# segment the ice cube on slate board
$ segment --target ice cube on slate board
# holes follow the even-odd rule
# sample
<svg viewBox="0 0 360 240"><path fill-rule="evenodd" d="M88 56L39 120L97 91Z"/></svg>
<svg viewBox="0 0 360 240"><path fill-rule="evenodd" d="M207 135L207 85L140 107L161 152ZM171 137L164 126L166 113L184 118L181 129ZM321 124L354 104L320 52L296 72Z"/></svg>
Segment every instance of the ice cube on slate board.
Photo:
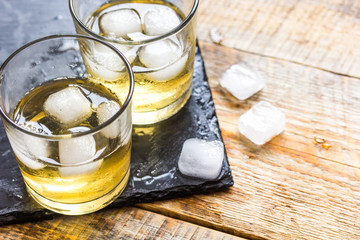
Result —
<svg viewBox="0 0 360 240"><path fill-rule="evenodd" d="M241 116L238 121L239 131L250 140L257 145L261 145L272 139L275 136L279 134L284 130L285 126L285 115L277 108L271 104L265 101L261 101L255 105L248 111Z"/></svg>
<svg viewBox="0 0 360 240"><path fill-rule="evenodd" d="M142 32L141 20L138 12L134 9L120 9L118 10L110 11L102 15L99 20L99 26L100 30L104 35L109 36L114 36L117 38L122 37L126 37L128 33L135 32Z"/></svg>
<svg viewBox="0 0 360 240"><path fill-rule="evenodd" d="M245 65L241 64L236 64L231 66L228 70L223 73L219 79L220 85L224 88L234 96L240 100L244 100L248 98L260 90L264 87L264 80L259 73L255 70Z"/></svg>
<svg viewBox="0 0 360 240"><path fill-rule="evenodd" d="M220 173L222 167L224 156L224 146L222 142L218 141L207 141L195 138L191 138L186 140L183 145L178 164L179 169L182 174L193 177L212 180L217 178Z"/></svg>
<svg viewBox="0 0 360 240"><path fill-rule="evenodd" d="M155 7L146 12L144 16L143 22L144 30L147 35L152 35L152 36L165 34L173 29L181 23L180 19L174 10L168 7L164 6L158 6L160 7Z"/></svg>
<svg viewBox="0 0 360 240"><path fill-rule="evenodd" d="M99 105L97 109L97 115L98 123L101 124L108 120L113 116L120 110L120 105L113 101L108 101L110 102L104 102ZM119 136L120 134L120 125L119 121L115 121L101 131L101 132L105 137L113 139Z"/></svg>
<svg viewBox="0 0 360 240"><path fill-rule="evenodd" d="M49 115L62 124L70 126L71 125L75 125L83 121L89 117L92 113L90 103L86 97L82 93L78 87L71 86L64 89L54 93L49 96L46 100L44 104L44 109Z"/></svg>
<svg viewBox="0 0 360 240"><path fill-rule="evenodd" d="M59 143L59 156L61 164L74 164L81 163L93 160L96 155L96 143L94 137L90 136L83 136L74 138L61 140ZM91 173L96 171L100 167L102 160L91 162L92 163L83 164L78 166L62 167L59 168L60 175L64 177Z"/></svg>

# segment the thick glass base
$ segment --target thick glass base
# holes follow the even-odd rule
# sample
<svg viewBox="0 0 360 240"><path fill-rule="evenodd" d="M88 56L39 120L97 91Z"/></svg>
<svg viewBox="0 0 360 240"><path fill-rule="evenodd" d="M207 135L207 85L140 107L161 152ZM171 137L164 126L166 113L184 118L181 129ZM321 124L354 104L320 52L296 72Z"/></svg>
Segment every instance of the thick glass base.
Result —
<svg viewBox="0 0 360 240"><path fill-rule="evenodd" d="M133 112L132 118L134 126L135 125L143 125L156 123L164 120L169 118L179 112L186 103L190 97L192 88L191 85L188 90L184 92L184 94L173 103L164 108L155 111L149 112Z"/></svg>
<svg viewBox="0 0 360 240"><path fill-rule="evenodd" d="M39 204L48 209L55 212L66 215L80 215L90 213L101 209L113 202L123 191L125 188L129 179L130 173L130 169L129 169L121 182L111 191L105 195L101 197L91 201L87 202L73 204L56 202L48 199L40 195L34 191L26 183L27 190L29 193Z"/></svg>

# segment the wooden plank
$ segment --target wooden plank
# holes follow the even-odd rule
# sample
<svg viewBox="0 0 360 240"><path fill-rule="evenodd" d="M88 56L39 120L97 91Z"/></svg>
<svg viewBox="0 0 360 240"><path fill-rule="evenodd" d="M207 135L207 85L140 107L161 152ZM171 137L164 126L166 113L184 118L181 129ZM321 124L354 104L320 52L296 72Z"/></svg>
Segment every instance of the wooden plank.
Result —
<svg viewBox="0 0 360 240"><path fill-rule="evenodd" d="M268 101L281 108L287 117L286 131L278 138L271 143L289 148L315 156L355 167L360 167L360 88L360 81L354 78L346 77L284 61L263 57L205 43L201 45L217 112L220 116L220 120L233 125L228 131L232 133L231 138L238 139L237 119L254 104L262 100ZM262 91L245 101L240 101L225 93L218 83L218 79L223 72L232 65L239 62L247 65L259 71L266 81L266 86ZM314 144L315 137L325 139L330 148L326 150L319 144Z"/></svg>
<svg viewBox="0 0 360 240"><path fill-rule="evenodd" d="M272 1L262 0L257 1L249 0L226 0L222 1L202 0L199 7L198 28L198 37L203 41L209 41L209 30L216 27L222 31L224 36L223 45L255 53L296 62L339 73L360 77L360 1L330 0L276 0Z"/></svg>
<svg viewBox="0 0 360 240"><path fill-rule="evenodd" d="M26 223L0 227L0 239L72 239L90 239L94 240L113 239L185 239L211 239L215 240L240 239L240 238L223 233L210 229L160 215L136 208L130 207L119 209L108 209L91 214L82 216L60 216L53 220L41 221L34 223Z"/></svg>
<svg viewBox="0 0 360 240"><path fill-rule="evenodd" d="M297 64L246 53L207 43L201 42L201 48L203 53L223 136L234 178L235 184L230 190L220 193L181 198L176 201L166 201L139 205L140 207L239 236L256 239L360 239L360 127L359 95L355 92L360 90L359 79L349 78ZM262 147L256 147L244 139L237 130L237 118L259 100L266 100L280 107L288 119L285 132ZM217 80L220 74L232 64L242 62L260 71L267 80L266 88L246 101L238 101L230 97L219 87ZM324 137L331 146L328 150L312 142L315 136Z"/></svg>

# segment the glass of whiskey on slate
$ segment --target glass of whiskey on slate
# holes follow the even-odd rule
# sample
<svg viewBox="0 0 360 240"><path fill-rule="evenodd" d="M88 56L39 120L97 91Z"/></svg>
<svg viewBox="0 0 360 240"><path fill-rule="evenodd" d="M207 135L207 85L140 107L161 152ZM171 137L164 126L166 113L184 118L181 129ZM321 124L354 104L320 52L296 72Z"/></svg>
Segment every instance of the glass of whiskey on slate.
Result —
<svg viewBox="0 0 360 240"><path fill-rule="evenodd" d="M87 36L73 35L54 35L34 41L22 47L10 56L0 68L0 112L3 124L29 193L38 203L51 210L62 214L77 215L93 212L108 205L122 193L129 179L132 125L132 97L134 86L133 74L128 61L117 49L104 41ZM89 78L89 69L85 67L85 60L94 62L92 66L117 76L123 84L115 92L100 80ZM100 59L90 50L96 47L101 48L109 54Z"/></svg>
<svg viewBox="0 0 360 240"><path fill-rule="evenodd" d="M133 123L137 125L155 123L168 118L175 114L185 105L191 94L196 38L195 26L197 9L199 0L153 0L149 1L141 0L98 0L94 1L82 0L69 0L69 6L77 33L92 36L107 41L124 53L131 65L135 75L135 85L133 113ZM100 69L95 69L91 73L93 79L106 79L106 85L115 92L122 84L116 76ZM99 55L106 54L103 49L95 47L92 51ZM90 60L87 65L90 69L94 69Z"/></svg>

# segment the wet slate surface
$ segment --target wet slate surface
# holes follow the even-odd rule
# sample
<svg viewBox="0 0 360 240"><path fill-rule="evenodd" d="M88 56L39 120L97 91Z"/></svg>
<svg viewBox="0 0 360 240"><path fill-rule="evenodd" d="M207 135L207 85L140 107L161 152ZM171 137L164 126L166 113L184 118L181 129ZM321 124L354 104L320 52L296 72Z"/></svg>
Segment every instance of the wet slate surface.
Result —
<svg viewBox="0 0 360 240"><path fill-rule="evenodd" d="M223 163L223 168L218 178L212 182L181 175L177 168L177 162L183 142L189 138L197 138L209 140L222 140L208 82L200 49L197 48L194 69L193 91L190 100L178 114L167 120L157 124L138 127L134 127L131 172L129 183L123 194L109 207L117 207L142 202L146 202L220 190L233 185L233 181L226 154ZM0 63L2 63L9 54L25 43L40 37L56 33L70 33L74 32L67 6L62 0L44 2L40 0L35 1L15 0L13 1L0 1L0 31L7 34L0 35ZM44 209L32 200L27 193L20 173L3 128L0 123L0 225L46 218L51 218L54 214Z"/></svg>

